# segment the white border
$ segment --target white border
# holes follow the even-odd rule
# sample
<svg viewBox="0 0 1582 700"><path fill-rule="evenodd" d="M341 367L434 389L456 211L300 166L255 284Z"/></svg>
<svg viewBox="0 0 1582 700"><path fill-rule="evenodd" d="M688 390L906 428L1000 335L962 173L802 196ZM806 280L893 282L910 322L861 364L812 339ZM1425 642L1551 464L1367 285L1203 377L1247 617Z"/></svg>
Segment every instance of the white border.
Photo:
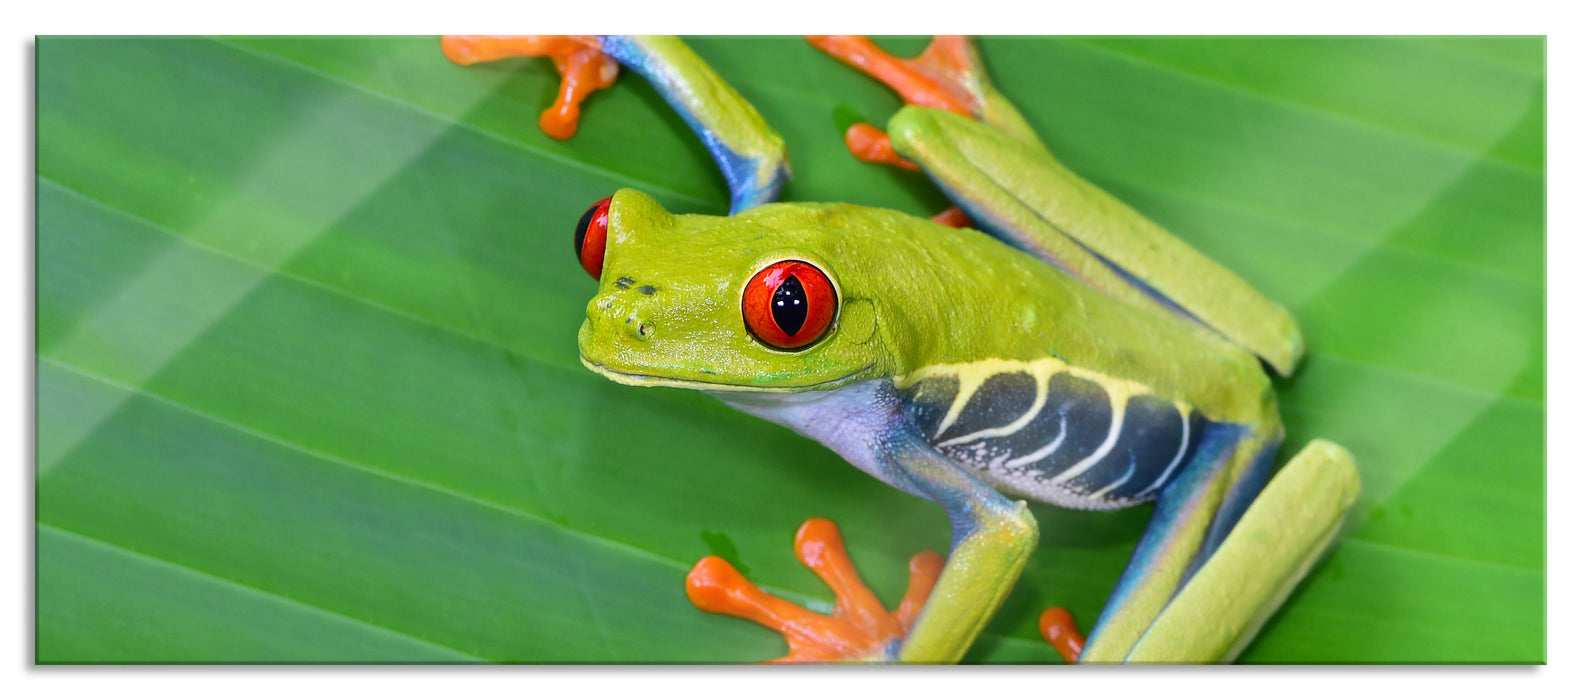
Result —
<svg viewBox="0 0 1582 700"><path fill-rule="evenodd" d="M7 147L18 153L5 173L19 235L11 236L9 299L0 323L12 336L0 365L9 368L4 444L22 447L11 472L21 491L10 501L13 531L0 538L11 574L0 578L0 664L5 697L230 698L328 697L433 698L547 698L703 696L806 699L809 693L880 697L1004 697L1008 693L1099 698L1145 692L1184 696L1285 696L1507 697L1578 680L1576 634L1566 635L1578 622L1576 561L1577 509L1552 497L1549 509L1549 589L1561 594L1549 597L1549 667L1537 669L1165 669L1143 670L1040 668L917 669L475 668L32 668L32 501L31 484L33 35L42 34L226 33L238 34L508 32L778 33L829 30L909 34L939 29L980 33L1549 34L1549 79L1549 146L1549 205L1549 354L1549 396L1570 397L1579 384L1564 349L1570 347L1577 288L1570 263L1579 261L1571 159L1576 154L1565 114L1576 115L1573 34L1559 3L1513 0L1497 2L1386 2L1379 0L1330 0L1320 3L1241 2L1218 0L1175 2L981 0L890 4L811 0L787 3L602 0L553 4L538 0L449 2L436 17L390 3L351 5L285 0L258 3L182 1L18 3L3 24L20 29L4 93L14 97ZM1578 444L1563 438L1550 441L1548 494L1580 493ZM1548 408L1549 436L1574 437L1579 412L1563 400Z"/></svg>
<svg viewBox="0 0 1582 700"><path fill-rule="evenodd" d="M271 0L266 3L216 2L212 0L150 0L122 2L60 0L22 4L20 27L28 36L41 34L217 33L256 34L592 33L789 34L822 31L919 34L941 30L985 34L1552 34L1563 15L1560 3L1542 0L1463 1L1327 0L1321 3L1282 3L1265 0L1115 0L1076 2L1028 2L1024 0L910 0L900 4L858 3L847 0L798 0L792 3L759 3L746 0L602 0L598 1L484 0L417 7L431 12L412 12L399 4L316 0Z"/></svg>

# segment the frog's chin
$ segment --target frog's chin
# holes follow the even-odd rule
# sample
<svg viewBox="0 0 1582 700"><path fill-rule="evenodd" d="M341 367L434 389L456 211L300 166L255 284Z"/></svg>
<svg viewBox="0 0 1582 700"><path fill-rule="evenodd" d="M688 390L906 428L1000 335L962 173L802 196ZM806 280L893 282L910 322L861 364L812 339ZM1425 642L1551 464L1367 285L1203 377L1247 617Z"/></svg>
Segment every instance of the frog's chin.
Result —
<svg viewBox="0 0 1582 700"><path fill-rule="evenodd" d="M628 385L649 387L654 386L682 388L718 392L779 393L831 390L849 383L870 369L870 365L838 378L804 385L775 387L742 385L704 380L686 379L649 374L619 371L590 360L584 355L579 356L585 367L615 382Z"/></svg>

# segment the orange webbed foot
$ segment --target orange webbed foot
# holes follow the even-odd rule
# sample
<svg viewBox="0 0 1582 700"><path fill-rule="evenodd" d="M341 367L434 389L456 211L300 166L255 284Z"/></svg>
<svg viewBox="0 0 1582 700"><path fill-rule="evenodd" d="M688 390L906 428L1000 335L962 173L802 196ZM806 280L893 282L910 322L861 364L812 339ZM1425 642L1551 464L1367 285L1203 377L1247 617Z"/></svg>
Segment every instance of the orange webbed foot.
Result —
<svg viewBox="0 0 1582 700"><path fill-rule="evenodd" d="M1085 644L1085 640L1069 611L1061 607L1052 607L1045 610L1039 618L1038 627L1045 640L1052 645L1068 664L1076 664Z"/></svg>
<svg viewBox="0 0 1582 700"><path fill-rule="evenodd" d="M539 126L547 135L560 140L569 139L577 130L581 104L592 92L610 87L618 75L619 63L599 50L597 40L590 36L498 36L453 35L442 37L441 47L448 59L462 66L514 57L549 56L562 77L556 102L540 115Z"/></svg>
<svg viewBox="0 0 1582 700"><path fill-rule="evenodd" d="M817 48L891 87L909 104L945 109L973 118L981 118L983 109L981 68L969 41L964 36L937 36L919 56L909 59L900 59L882 50L864 36L807 36L807 40ZM888 165L914 171L921 169L917 164L899 155L885 132L869 124L857 123L846 129L845 140L848 150L861 161ZM952 207L931 218L937 223L958 228L971 226L971 222L958 208Z"/></svg>
<svg viewBox="0 0 1582 700"><path fill-rule="evenodd" d="M903 637L910 629L944 567L944 558L936 552L924 551L911 558L909 587L900 605L892 612L886 610L856 572L835 523L816 517L805 522L796 534L795 548L798 559L816 573L835 594L837 599L832 615L822 615L765 592L747 580L725 560L712 555L699 561L687 578L687 594L694 605L705 611L747 619L779 632L787 641L790 652L770 663L818 663L871 660L880 657L890 643Z"/></svg>
<svg viewBox="0 0 1582 700"><path fill-rule="evenodd" d="M970 117L981 115L980 71L976 57L968 40L962 36L937 36L919 56L909 59L901 59L882 50L864 36L807 36L807 40L817 48L888 85L909 104L945 109Z"/></svg>

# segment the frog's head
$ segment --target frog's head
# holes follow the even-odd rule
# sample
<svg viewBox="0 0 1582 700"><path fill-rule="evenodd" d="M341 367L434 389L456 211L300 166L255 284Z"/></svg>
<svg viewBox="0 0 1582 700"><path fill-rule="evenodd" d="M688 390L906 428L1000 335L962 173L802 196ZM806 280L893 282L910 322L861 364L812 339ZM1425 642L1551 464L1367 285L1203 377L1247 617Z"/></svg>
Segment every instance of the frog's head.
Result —
<svg viewBox="0 0 1582 700"><path fill-rule="evenodd" d="M623 190L589 210L578 225L576 243L582 265L601 282L577 338L584 365L620 383L715 390L786 391L833 388L856 380L894 374L896 362L878 333L876 310L859 270L843 264L842 237L828 223L830 213L813 205L767 205L734 217L670 214L649 196L633 190Z"/></svg>

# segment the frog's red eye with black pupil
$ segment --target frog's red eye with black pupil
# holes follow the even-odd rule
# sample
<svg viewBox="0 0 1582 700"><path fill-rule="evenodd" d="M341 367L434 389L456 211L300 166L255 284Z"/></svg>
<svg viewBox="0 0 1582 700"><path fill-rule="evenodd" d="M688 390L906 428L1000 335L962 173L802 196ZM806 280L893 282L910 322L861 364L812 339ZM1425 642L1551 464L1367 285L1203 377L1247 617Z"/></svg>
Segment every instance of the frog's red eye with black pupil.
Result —
<svg viewBox="0 0 1582 700"><path fill-rule="evenodd" d="M833 285L827 276L815 266L802 261L787 260L772 264L757 273L749 282L743 294L742 308L745 325L755 337L766 344L779 349L797 349L808 346L820 339L829 328L835 314L837 300Z"/></svg>
<svg viewBox="0 0 1582 700"><path fill-rule="evenodd" d="M576 227L574 238L574 249L583 268L595 279L600 279L605 251L608 221L608 213L611 197L606 197L593 205L583 214Z"/></svg>

